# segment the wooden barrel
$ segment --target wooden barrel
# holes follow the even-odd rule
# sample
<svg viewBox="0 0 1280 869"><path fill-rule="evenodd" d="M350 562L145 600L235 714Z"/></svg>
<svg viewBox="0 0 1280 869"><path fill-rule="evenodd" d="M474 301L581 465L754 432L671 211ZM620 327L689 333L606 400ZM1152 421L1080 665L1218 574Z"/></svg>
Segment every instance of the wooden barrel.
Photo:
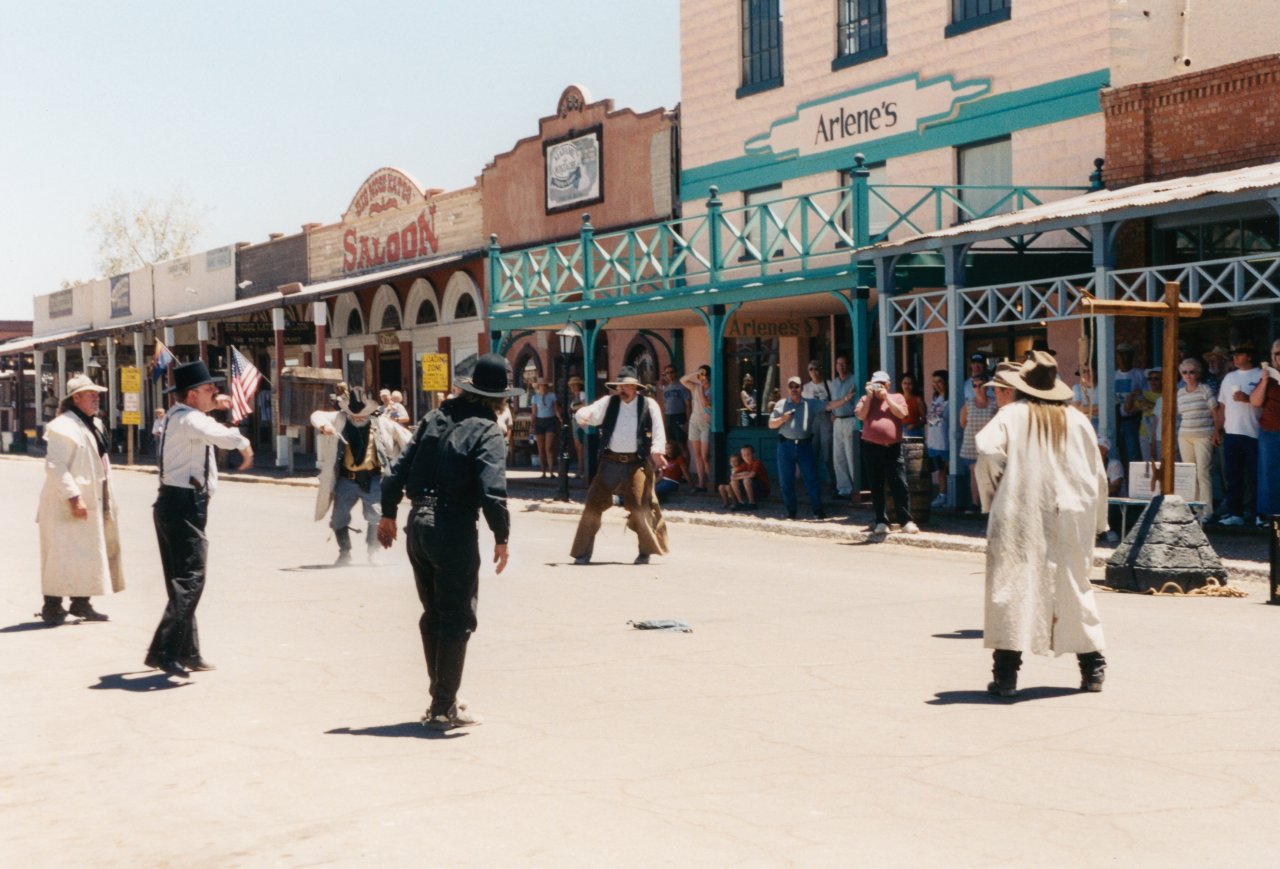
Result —
<svg viewBox="0 0 1280 869"><path fill-rule="evenodd" d="M914 521L922 525L930 520L932 497L932 484L924 439L919 437L904 437L902 445L902 454L906 470L907 484L909 500L909 510ZM892 491L887 491L886 496L889 517L894 515Z"/></svg>

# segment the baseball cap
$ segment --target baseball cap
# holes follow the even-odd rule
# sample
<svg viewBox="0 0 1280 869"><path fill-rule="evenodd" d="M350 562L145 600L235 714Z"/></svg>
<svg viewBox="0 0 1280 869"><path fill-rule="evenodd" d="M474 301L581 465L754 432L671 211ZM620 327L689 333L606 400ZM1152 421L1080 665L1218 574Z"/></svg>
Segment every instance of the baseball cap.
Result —
<svg viewBox="0 0 1280 869"><path fill-rule="evenodd" d="M799 386L803 384L803 382L800 377L796 376L791 376L787 382L788 386L794 385Z"/></svg>
<svg viewBox="0 0 1280 869"><path fill-rule="evenodd" d="M880 370L873 373L871 376L870 382L875 383L883 383L887 384L891 383L891 379L887 372Z"/></svg>
<svg viewBox="0 0 1280 869"><path fill-rule="evenodd" d="M971 362L983 362L985 365L986 357L981 353L974 353L970 355L969 360Z"/></svg>

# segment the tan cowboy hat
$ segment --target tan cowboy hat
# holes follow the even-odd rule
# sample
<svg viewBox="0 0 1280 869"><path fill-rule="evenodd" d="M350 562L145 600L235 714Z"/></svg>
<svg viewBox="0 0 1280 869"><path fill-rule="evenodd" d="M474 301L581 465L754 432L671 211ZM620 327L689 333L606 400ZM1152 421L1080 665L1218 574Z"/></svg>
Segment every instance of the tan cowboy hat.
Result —
<svg viewBox="0 0 1280 869"><path fill-rule="evenodd" d="M1207 360L1215 356L1222 358L1224 360L1228 359L1230 354L1227 348L1220 345L1214 345L1211 350L1203 354L1201 359Z"/></svg>
<svg viewBox="0 0 1280 869"><path fill-rule="evenodd" d="M984 384L982 388L1001 387L999 388L1019 389L1016 385L1007 378L1009 374L1020 370L1021 364L1008 360L1002 360L997 366L990 381ZM1031 353L1040 352L1052 352L1050 351L1030 351Z"/></svg>
<svg viewBox="0 0 1280 869"><path fill-rule="evenodd" d="M619 370L616 381L606 383L607 388L616 388L622 385L633 385L643 390L647 389L647 385L640 381L636 369L631 366L622 366Z"/></svg>
<svg viewBox="0 0 1280 869"><path fill-rule="evenodd" d="M1072 389L1056 377L1058 370L1055 357L1044 351L1034 351L1031 358L1015 371L1006 372L1003 377L1018 391L1029 396L1051 401L1066 401L1072 398Z"/></svg>

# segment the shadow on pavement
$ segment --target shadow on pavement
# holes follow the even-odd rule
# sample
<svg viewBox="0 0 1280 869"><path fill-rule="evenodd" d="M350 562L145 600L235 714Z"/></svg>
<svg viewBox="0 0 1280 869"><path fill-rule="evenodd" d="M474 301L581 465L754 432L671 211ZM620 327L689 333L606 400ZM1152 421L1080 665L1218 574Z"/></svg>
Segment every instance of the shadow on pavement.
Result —
<svg viewBox="0 0 1280 869"><path fill-rule="evenodd" d="M466 736L466 733L429 730L418 722L407 722L399 724L381 725L362 728L339 727L325 732L325 734L427 739L451 739Z"/></svg>
<svg viewBox="0 0 1280 869"><path fill-rule="evenodd" d="M49 628L54 626L47 625L42 621L20 623L0 628L0 633L14 633Z"/></svg>
<svg viewBox="0 0 1280 869"><path fill-rule="evenodd" d="M121 690L142 693L185 687L194 683L188 681L174 682L167 674L148 671L112 674L99 677L99 683L88 687L92 690Z"/></svg>
<svg viewBox="0 0 1280 869"><path fill-rule="evenodd" d="M955 639L982 639L984 635L983 629L957 629L949 633L942 633L930 635L934 638Z"/></svg>
<svg viewBox="0 0 1280 869"><path fill-rule="evenodd" d="M1077 695L1083 692L1073 688L1045 686L1021 689L1015 698L1001 698L984 691L960 691L940 692L935 695L935 699L925 701L927 705L955 705L959 704L980 705L1006 705L1026 701L1051 699L1057 697Z"/></svg>

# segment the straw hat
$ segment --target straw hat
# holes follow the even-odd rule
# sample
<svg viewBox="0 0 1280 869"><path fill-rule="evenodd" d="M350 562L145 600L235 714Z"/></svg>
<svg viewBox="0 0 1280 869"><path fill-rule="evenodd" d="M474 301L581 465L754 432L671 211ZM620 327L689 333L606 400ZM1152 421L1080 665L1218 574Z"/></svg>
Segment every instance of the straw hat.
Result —
<svg viewBox="0 0 1280 869"><path fill-rule="evenodd" d="M1045 351L1035 351L1030 359L1015 371L1005 372L1004 377L1017 391L1032 397L1053 401L1066 401L1072 398L1072 390L1057 377L1058 369L1056 359Z"/></svg>
<svg viewBox="0 0 1280 869"><path fill-rule="evenodd" d="M622 366L619 370L616 380L605 384L609 388L616 388L622 385L631 385L636 386L642 390L648 389L647 387L638 377L636 369L631 366Z"/></svg>
<svg viewBox="0 0 1280 869"><path fill-rule="evenodd" d="M72 396L80 392L88 390L102 393L109 391L105 388L97 385L86 375L80 374L70 378L67 384L66 396Z"/></svg>

